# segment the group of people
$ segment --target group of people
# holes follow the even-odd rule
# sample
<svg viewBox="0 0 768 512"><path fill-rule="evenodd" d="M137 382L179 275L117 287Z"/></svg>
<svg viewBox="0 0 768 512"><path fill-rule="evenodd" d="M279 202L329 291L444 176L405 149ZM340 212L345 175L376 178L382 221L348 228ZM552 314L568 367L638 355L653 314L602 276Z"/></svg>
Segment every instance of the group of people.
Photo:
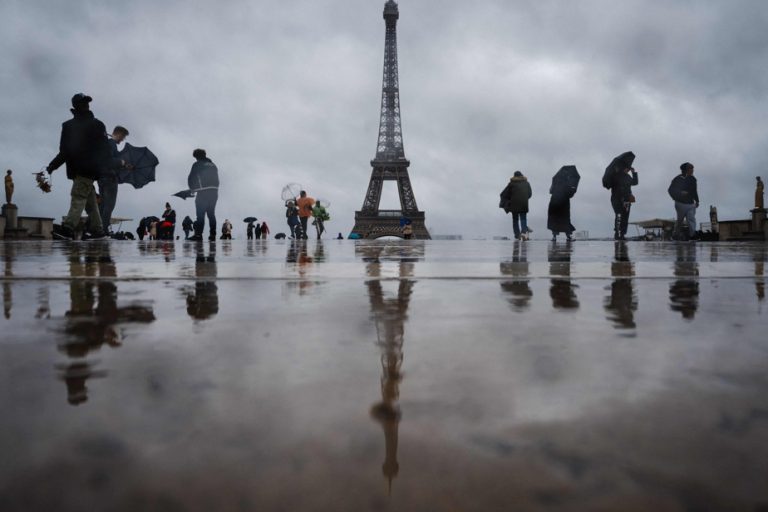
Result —
<svg viewBox="0 0 768 512"><path fill-rule="evenodd" d="M266 222L266 221L259 223L254 224L255 220L250 222L249 221L246 228L247 240L260 239L267 239L269 234L270 234L270 230Z"/></svg>
<svg viewBox="0 0 768 512"><path fill-rule="evenodd" d="M325 231L324 223L330 219L327 209L322 205L320 201L308 196L306 191L302 190L298 198L286 201L286 220L290 230L291 238L296 239L308 239L308 222L310 217L314 218L312 224L315 226L318 240Z"/></svg>
<svg viewBox="0 0 768 512"><path fill-rule="evenodd" d="M625 240L632 204L636 201L631 188L638 185L638 172L633 168L634 155L628 152L615 159L606 171L603 181L603 186L611 191L610 201L614 214L613 232L615 240ZM700 205L693 163L686 162L680 165L680 173L673 178L667 191L673 200L677 218L674 233L675 240L697 239L696 209ZM574 166L564 166L553 178L549 192L551 196L548 208L547 228L552 232L552 240L555 241L559 233L564 233L568 241L572 239L572 235L575 230L570 218L570 199L575 195L578 185L579 177ZM521 171L516 171L500 195L499 207L512 214L514 236L516 240L528 240L532 231L527 224L527 214L529 210L529 200L532 196L532 187Z"/></svg>

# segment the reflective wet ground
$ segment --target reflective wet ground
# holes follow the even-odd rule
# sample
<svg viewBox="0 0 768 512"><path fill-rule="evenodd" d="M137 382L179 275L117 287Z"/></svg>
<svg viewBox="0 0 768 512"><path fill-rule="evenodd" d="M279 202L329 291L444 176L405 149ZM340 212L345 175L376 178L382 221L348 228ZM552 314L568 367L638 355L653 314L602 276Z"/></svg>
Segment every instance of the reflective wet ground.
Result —
<svg viewBox="0 0 768 512"><path fill-rule="evenodd" d="M764 511L768 508L768 304L765 298L766 244L431 242L278 241L197 243L178 242L0 243L3 316L0 323L0 511L164 510L357 511Z"/></svg>

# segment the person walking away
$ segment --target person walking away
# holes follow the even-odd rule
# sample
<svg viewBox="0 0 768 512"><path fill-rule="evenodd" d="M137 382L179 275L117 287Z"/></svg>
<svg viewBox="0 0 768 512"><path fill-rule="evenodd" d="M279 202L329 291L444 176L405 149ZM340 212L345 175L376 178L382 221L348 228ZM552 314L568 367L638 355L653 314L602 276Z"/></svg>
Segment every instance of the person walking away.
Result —
<svg viewBox="0 0 768 512"><path fill-rule="evenodd" d="M290 229L291 239L296 238L296 229L298 226L300 230L299 211L294 202L295 201L288 201L286 204L286 215L287 223Z"/></svg>
<svg viewBox="0 0 768 512"><path fill-rule="evenodd" d="M521 239L527 240L530 232L533 232L528 228L527 221L527 214L529 210L529 200L532 195L532 190L527 178L523 175L521 171L515 171L513 176L505 188L500 195L500 206L507 213L512 213L514 237L517 241Z"/></svg>
<svg viewBox="0 0 768 512"><path fill-rule="evenodd" d="M115 208L118 189L118 169L127 167L126 162L119 157L118 145L126 139L129 134L127 129L118 125L113 130L112 134L108 136L108 142L110 150L110 155L109 164L102 169L98 179L99 195L101 199L99 206L99 211L104 227L105 232L109 232L111 223L112 214Z"/></svg>
<svg viewBox="0 0 768 512"><path fill-rule="evenodd" d="M626 167L618 170L614 174L611 189L611 204L615 214L614 221L614 240L625 240L627 230L631 204L635 202L635 198L630 187L638 185L638 175L634 168L630 167Z"/></svg>
<svg viewBox="0 0 768 512"><path fill-rule="evenodd" d="M254 226L253 222L249 222L247 225L247 239L251 241L254 237Z"/></svg>
<svg viewBox="0 0 768 512"><path fill-rule="evenodd" d="M261 223L257 223L255 227L255 232L254 230L255 238L260 240L261 236L262 227Z"/></svg>
<svg viewBox="0 0 768 512"><path fill-rule="evenodd" d="M270 231L266 222L261 223L261 230L260 235L262 239L267 239L269 234L270 234Z"/></svg>
<svg viewBox="0 0 768 512"><path fill-rule="evenodd" d="M60 140L59 152L45 169L49 175L65 163L67 176L72 182L70 208L61 226L54 230L54 238L73 240L83 209L88 214L91 230L90 239L105 239L102 221L98 209L94 181L98 179L102 168L109 163L110 151L104 124L94 116L90 109L91 97L79 92L71 98L73 118L63 123Z"/></svg>
<svg viewBox="0 0 768 512"><path fill-rule="evenodd" d="M196 160L191 169L188 178L188 186L190 190L196 193L195 201L196 213L196 220L194 224L195 234L189 239L197 241L202 241L206 215L209 222L209 241L216 241L216 224L215 209L218 198L219 179L217 166L208 158L205 149L194 149L193 156Z"/></svg>
<svg viewBox="0 0 768 512"><path fill-rule="evenodd" d="M693 176L694 170L694 165L688 162L684 162L680 167L681 173L673 179L668 189L669 196L673 199L677 216L675 227L675 238L679 240L684 239L695 239L696 235L696 221L695 214L699 204L699 198L697 190L697 179ZM684 219L688 224L688 229L686 234L682 233Z"/></svg>
<svg viewBox="0 0 768 512"><path fill-rule="evenodd" d="M312 214L315 220L313 223L315 225L317 233L317 239L320 239L323 232L325 231L324 224L325 221L330 220L330 216L328 213L326 208L322 206L320 201L318 200L312 210Z"/></svg>
<svg viewBox="0 0 768 512"><path fill-rule="evenodd" d="M308 234L307 227L309 217L312 215L312 210L315 200L307 195L306 191L302 190L296 204L299 210L299 217L301 225L302 235L304 239L308 239L307 232Z"/></svg>
<svg viewBox="0 0 768 512"><path fill-rule="evenodd" d="M182 222L182 228L184 232L185 236L185 240L189 240L189 233L192 232L193 228L193 223L192 219L188 216L185 216L185 217Z"/></svg>
<svg viewBox="0 0 768 512"><path fill-rule="evenodd" d="M12 170L8 169L4 180L6 199L6 204L11 205L12 203L12 198L15 188L12 176Z"/></svg>

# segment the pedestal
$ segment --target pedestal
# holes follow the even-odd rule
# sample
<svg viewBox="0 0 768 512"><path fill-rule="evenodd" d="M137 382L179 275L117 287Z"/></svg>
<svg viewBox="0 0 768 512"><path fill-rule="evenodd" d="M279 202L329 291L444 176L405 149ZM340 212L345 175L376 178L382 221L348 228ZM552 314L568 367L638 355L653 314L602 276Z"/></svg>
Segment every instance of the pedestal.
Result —
<svg viewBox="0 0 768 512"><path fill-rule="evenodd" d="M13 204L6 204L2 206L2 214L5 219L5 229L16 229L18 226L18 207Z"/></svg>
<svg viewBox="0 0 768 512"><path fill-rule="evenodd" d="M756 208L751 210L752 216L752 223L751 230L758 232L763 232L766 224L766 216L768 212L768 209L762 208Z"/></svg>

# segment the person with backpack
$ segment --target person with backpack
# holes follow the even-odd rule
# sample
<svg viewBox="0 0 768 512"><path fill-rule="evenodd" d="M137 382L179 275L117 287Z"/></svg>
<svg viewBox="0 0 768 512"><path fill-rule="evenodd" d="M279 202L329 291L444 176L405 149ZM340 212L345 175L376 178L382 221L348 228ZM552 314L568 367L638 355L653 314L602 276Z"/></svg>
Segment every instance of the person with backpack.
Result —
<svg viewBox="0 0 768 512"><path fill-rule="evenodd" d="M527 214L529 210L529 200L532 195L532 190L527 178L523 175L521 171L515 171L513 176L500 195L500 208L503 208L506 213L512 213L514 235L516 240L527 240L529 235L532 231L527 227Z"/></svg>
<svg viewBox="0 0 768 512"><path fill-rule="evenodd" d="M697 179L693 176L694 170L694 165L688 162L686 162L680 165L681 174L677 175L672 181L668 189L669 196L673 199L677 216L674 233L676 239L696 239L696 220L695 216L699 203L699 198L697 188ZM683 235L682 230L684 219L688 223L688 232Z"/></svg>
<svg viewBox="0 0 768 512"><path fill-rule="evenodd" d="M106 235L99 211L94 183L99 177L103 169L111 164L111 153L104 124L96 118L90 108L91 97L79 92L71 98L73 118L62 124L59 152L45 169L50 174L66 163L66 175L72 182L70 209L61 225L54 228L53 236L58 239L73 240L83 209L88 215L91 239L105 239Z"/></svg>
<svg viewBox="0 0 768 512"><path fill-rule="evenodd" d="M615 215L614 220L614 240L625 240L630 212L631 204L635 202L635 198L630 187L638 185L638 175L634 168L630 166L623 166L614 172L611 185L611 204Z"/></svg>
<svg viewBox="0 0 768 512"><path fill-rule="evenodd" d="M300 236L301 230L299 216L299 210L296 206L295 201L288 201L286 204L286 214L287 223L290 229L291 237L292 239L298 236L302 238L304 237ZM297 227L299 232L299 235L297 235Z"/></svg>

